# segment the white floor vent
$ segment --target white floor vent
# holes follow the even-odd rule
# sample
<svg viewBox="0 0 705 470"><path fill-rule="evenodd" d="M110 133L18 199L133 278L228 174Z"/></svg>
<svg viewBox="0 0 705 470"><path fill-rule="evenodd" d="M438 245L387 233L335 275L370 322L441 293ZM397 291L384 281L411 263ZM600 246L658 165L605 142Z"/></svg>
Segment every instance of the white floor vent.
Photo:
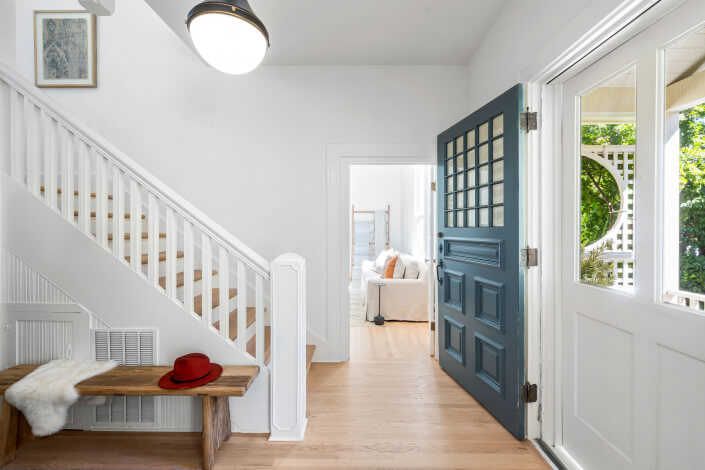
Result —
<svg viewBox="0 0 705 470"><path fill-rule="evenodd" d="M93 329L91 333L94 359L99 361L104 360L114 360L121 365L136 366L151 366L157 364L157 329ZM108 404L96 407L93 416L93 425L97 427L120 428L154 428L157 423L156 409L157 397L114 396Z"/></svg>

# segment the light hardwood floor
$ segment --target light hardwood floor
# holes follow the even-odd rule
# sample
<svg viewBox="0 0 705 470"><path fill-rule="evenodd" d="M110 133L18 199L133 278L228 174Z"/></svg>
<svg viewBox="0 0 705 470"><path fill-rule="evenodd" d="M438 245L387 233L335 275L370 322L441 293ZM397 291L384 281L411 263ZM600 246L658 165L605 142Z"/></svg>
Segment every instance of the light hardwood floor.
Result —
<svg viewBox="0 0 705 470"><path fill-rule="evenodd" d="M351 330L352 360L342 364L313 363L310 371L308 390L309 423L305 440L300 443L270 443L262 436L235 436L218 451L215 469L264 468L337 469L341 468L412 469L494 469L529 470L550 468L528 441L519 442L498 424L492 416L450 378L427 353L427 324L390 322L383 327L358 327ZM31 443L20 451L10 468L139 468L144 469L199 468L200 434L106 433L65 432L58 435Z"/></svg>

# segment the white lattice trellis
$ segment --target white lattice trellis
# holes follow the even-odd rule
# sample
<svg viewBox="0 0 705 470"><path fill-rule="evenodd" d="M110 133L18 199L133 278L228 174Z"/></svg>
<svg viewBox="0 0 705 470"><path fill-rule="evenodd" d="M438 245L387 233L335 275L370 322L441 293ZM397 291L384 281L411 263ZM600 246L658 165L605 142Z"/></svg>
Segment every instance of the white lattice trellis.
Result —
<svg viewBox="0 0 705 470"><path fill-rule="evenodd" d="M621 196L621 202L617 221L603 238L585 248L587 252L607 241L611 243L611 249L604 254L603 258L612 262L616 287L628 288L634 285L634 195L635 145L583 145L581 155L598 163L609 171L615 179L620 190Z"/></svg>

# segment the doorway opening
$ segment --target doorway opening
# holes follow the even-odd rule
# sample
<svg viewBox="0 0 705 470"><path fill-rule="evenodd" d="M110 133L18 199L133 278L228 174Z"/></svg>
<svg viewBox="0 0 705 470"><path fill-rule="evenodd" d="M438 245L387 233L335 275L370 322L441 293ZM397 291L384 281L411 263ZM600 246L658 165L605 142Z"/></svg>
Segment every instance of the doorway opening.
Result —
<svg viewBox="0 0 705 470"><path fill-rule="evenodd" d="M351 328L382 327L389 322L411 322L429 325L432 320L433 304L433 290L430 262L432 258L434 223L431 185L435 168L431 165L407 164L373 165L359 164L350 166L348 219L350 223L349 238L349 286L349 322Z"/></svg>

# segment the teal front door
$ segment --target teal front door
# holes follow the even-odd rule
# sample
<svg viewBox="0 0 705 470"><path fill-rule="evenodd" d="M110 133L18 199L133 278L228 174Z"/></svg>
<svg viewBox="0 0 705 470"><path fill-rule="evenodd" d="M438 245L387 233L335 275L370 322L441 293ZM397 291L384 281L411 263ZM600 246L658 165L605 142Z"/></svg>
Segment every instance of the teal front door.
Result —
<svg viewBox="0 0 705 470"><path fill-rule="evenodd" d="M518 439L525 438L524 406L520 399L520 389L524 379L523 271L520 267L520 245L522 229L520 178L522 151L519 120L523 99L521 85L517 85L454 125L438 136L438 206L439 222L437 279L439 296L439 358L441 367L472 395Z"/></svg>

